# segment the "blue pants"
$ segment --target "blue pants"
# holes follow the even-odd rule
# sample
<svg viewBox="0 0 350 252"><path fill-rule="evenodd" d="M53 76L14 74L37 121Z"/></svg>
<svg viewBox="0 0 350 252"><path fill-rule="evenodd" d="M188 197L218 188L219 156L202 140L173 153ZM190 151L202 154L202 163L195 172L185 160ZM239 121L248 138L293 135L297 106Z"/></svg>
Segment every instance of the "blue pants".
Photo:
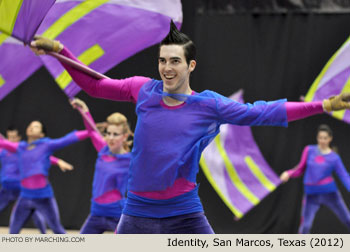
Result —
<svg viewBox="0 0 350 252"><path fill-rule="evenodd" d="M0 212L4 210L10 203L15 201L18 199L20 192L20 190L10 190L2 188L0 190ZM35 211L32 216L34 224L39 229L42 234L46 233L46 227L44 217L37 211Z"/></svg>
<svg viewBox="0 0 350 252"><path fill-rule="evenodd" d="M214 234L214 233L203 212L194 213L188 214L165 218L147 218L131 216L122 214L120 221L117 228L117 233L120 234Z"/></svg>
<svg viewBox="0 0 350 252"><path fill-rule="evenodd" d="M305 194L304 199L302 210L302 214L301 223L299 229L299 233L303 233L306 234L310 232L314 218L321 205L324 205L334 212L337 216L347 227L350 232L350 213L345 204L339 191L335 192L320 194Z"/></svg>
<svg viewBox="0 0 350 252"><path fill-rule="evenodd" d="M105 232L106 231L115 231L118 224L120 218L113 217L97 216L91 216L91 214L90 214L83 225L83 226L80 231L81 234L101 234Z"/></svg>
<svg viewBox="0 0 350 252"><path fill-rule="evenodd" d="M44 217L46 222L53 232L57 234L61 234L66 233L63 227L60 222L58 207L56 201L54 197L50 198L40 198L34 199L19 197L18 201L17 201L15 206L11 215L10 224L10 234L18 234L24 225L31 216L35 211L39 211Z"/></svg>

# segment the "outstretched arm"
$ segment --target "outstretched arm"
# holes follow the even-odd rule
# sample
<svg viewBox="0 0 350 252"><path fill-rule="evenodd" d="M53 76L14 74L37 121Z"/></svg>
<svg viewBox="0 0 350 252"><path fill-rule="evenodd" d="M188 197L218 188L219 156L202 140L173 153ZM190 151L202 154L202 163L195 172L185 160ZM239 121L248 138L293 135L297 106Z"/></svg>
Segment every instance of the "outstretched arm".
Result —
<svg viewBox="0 0 350 252"><path fill-rule="evenodd" d="M298 165L294 168L286 171L281 174L280 179L284 182L286 182L290 179L288 178L293 178L301 176L305 171L306 167L306 164L309 147L307 146L306 146L303 151L302 154L301 159Z"/></svg>
<svg viewBox="0 0 350 252"><path fill-rule="evenodd" d="M61 149L69 145L85 139L89 137L90 136L88 131L87 130L83 130L81 131L74 131L60 138L55 139L51 139L48 143L48 147L51 152Z"/></svg>
<svg viewBox="0 0 350 252"><path fill-rule="evenodd" d="M287 115L288 122L289 122L302 119L316 114L320 114L324 112L323 105L321 101L316 101L318 102L286 102L285 104Z"/></svg>
<svg viewBox="0 0 350 252"><path fill-rule="evenodd" d="M330 112L345 109L350 109L350 93L343 93L336 96L331 97L322 101L308 102L286 102L286 106L288 121L292 121L301 119L306 117L325 112Z"/></svg>
<svg viewBox="0 0 350 252"><path fill-rule="evenodd" d="M103 78L98 80L93 77L62 62L63 67L68 71L74 81L87 93L91 96L101 98L120 101L130 101L136 103L139 91L144 84L150 80L150 78L137 76L120 80ZM37 55L43 54L47 51L57 52L73 60L82 64L72 53L59 42L40 37L36 37L34 41L31 42L31 48Z"/></svg>
<svg viewBox="0 0 350 252"><path fill-rule="evenodd" d="M12 152L16 152L18 147L19 143L11 142L3 138L0 138L0 148L6 149L8 151Z"/></svg>
<svg viewBox="0 0 350 252"><path fill-rule="evenodd" d="M254 126L261 125L286 126L288 122L301 119L313 115L322 113L325 111L329 112L344 109L350 108L350 93L343 93L339 95L322 101L312 102L288 102L285 100L271 101L273 102L258 101L253 104L248 103L244 104L233 101L230 99L219 95L217 99L217 109L222 123L229 123L233 124Z"/></svg>
<svg viewBox="0 0 350 252"><path fill-rule="evenodd" d="M73 170L74 167L70 164L61 159L58 158L54 156L50 156L50 159L51 165L56 165L60 168L62 172Z"/></svg>

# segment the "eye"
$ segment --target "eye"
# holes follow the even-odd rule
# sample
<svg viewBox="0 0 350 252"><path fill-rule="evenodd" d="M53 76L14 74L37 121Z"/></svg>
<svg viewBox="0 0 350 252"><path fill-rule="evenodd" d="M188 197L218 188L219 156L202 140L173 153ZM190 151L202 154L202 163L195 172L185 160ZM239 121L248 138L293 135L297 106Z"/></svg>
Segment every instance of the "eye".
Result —
<svg viewBox="0 0 350 252"><path fill-rule="evenodd" d="M180 62L180 60L179 59L175 59L171 62L174 64L179 64Z"/></svg>
<svg viewBox="0 0 350 252"><path fill-rule="evenodd" d="M159 57L158 62L163 64L164 63L166 62L164 58L160 58Z"/></svg>

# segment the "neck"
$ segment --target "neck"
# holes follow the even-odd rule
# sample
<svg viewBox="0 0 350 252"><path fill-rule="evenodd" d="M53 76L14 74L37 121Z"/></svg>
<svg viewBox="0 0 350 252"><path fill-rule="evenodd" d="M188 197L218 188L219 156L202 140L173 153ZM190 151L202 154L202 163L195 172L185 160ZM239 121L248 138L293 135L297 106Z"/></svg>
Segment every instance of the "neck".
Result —
<svg viewBox="0 0 350 252"><path fill-rule="evenodd" d="M117 150L114 150L110 149L110 152L113 154L122 154L126 153L126 150L122 147Z"/></svg>
<svg viewBox="0 0 350 252"><path fill-rule="evenodd" d="M180 104L184 103L184 101L178 100L169 96L165 96L162 98L165 104L169 106L176 106ZM171 94L182 94L191 95L193 91L192 90L189 85L186 85L186 88L184 89L173 91L168 91L164 89L163 88L163 92L165 92Z"/></svg>
<svg viewBox="0 0 350 252"><path fill-rule="evenodd" d="M29 143L29 144L41 138L39 137L28 137L27 143Z"/></svg>
<svg viewBox="0 0 350 252"><path fill-rule="evenodd" d="M325 146L323 147L319 145L318 146L319 150L320 148L321 153L328 153L332 151L330 147L329 146Z"/></svg>

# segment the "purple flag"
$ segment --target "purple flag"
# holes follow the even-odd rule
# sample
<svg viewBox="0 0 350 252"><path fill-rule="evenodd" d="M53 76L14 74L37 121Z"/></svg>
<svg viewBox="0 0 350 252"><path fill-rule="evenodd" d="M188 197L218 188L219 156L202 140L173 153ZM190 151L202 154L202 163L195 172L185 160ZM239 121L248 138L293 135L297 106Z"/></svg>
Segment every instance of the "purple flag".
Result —
<svg viewBox="0 0 350 252"><path fill-rule="evenodd" d="M46 14L54 3L55 0L4 0L0 2L0 31L15 38L28 44L33 38L39 26Z"/></svg>
<svg viewBox="0 0 350 252"><path fill-rule="evenodd" d="M306 96L305 97L305 101L321 101L332 96L345 92L350 92L350 36L345 43L340 47L327 63L310 88ZM340 111L336 111L331 113L332 116L340 120L350 123L350 110L342 110Z"/></svg>
<svg viewBox="0 0 350 252"><path fill-rule="evenodd" d="M159 42L165 37L169 30L170 19L173 19L180 27L182 20L182 10L180 1L168 0L144 1L146 0L122 1L103 1L95 0L92 4L88 5L83 1L58 1L53 7L38 30L39 33L46 37L59 40L66 46L84 63L96 71L104 73L127 58L144 49ZM50 57L43 57L44 63L59 85L70 98L81 90L72 80L57 60Z"/></svg>
<svg viewBox="0 0 350 252"><path fill-rule="evenodd" d="M60 40L66 46L85 64L97 71L104 73L119 63L138 52L161 41L165 37L169 30L170 18L180 27L182 22L182 8L180 0L155 0L151 1L141 0L67 0L58 0L49 11L39 28L37 33L47 38ZM27 56L32 52L23 53L24 57L17 53L19 49L12 46L4 60L0 61L0 100L42 64L33 56ZM74 96L80 90L57 60L49 56L42 56L41 59L60 87L70 97ZM33 66L24 73L9 69L5 66L6 62L20 62L22 61L33 62ZM2 48L7 42L2 43L0 34L0 52L2 56ZM11 77L14 71L19 76Z"/></svg>
<svg viewBox="0 0 350 252"><path fill-rule="evenodd" d="M241 218L247 212L257 204L280 184L279 178L269 166L263 157L253 137L251 130L249 126L240 126L225 124L220 127L220 133L207 147L203 152L200 162L201 167L207 178L213 187L227 206L237 218ZM243 102L243 91L238 91L229 98L239 102Z"/></svg>

